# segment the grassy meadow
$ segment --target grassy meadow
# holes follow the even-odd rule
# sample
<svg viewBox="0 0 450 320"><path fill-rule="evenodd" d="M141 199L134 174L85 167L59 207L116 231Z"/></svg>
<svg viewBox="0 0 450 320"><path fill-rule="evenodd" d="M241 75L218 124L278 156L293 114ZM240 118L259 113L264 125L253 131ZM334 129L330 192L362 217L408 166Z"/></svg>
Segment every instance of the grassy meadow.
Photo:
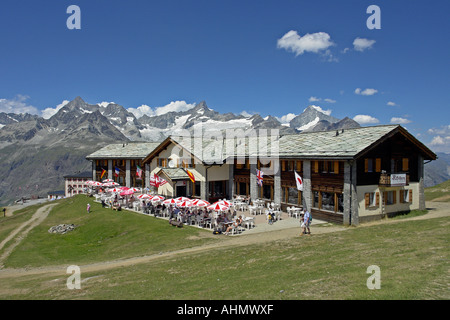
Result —
<svg viewBox="0 0 450 320"><path fill-rule="evenodd" d="M427 188L425 188L425 197L426 201L450 202L450 180L448 180L444 182L435 186Z"/></svg>
<svg viewBox="0 0 450 320"><path fill-rule="evenodd" d="M81 272L81 289L69 290L66 286L67 274L43 274L1 279L0 299L124 299L189 300L205 299L232 300L365 299L441 299L446 300L450 298L449 285L449 217L415 221L405 221L348 228L344 231L319 234L260 244L219 248L212 250L177 255L130 266L92 272ZM175 228L168 225L167 221L128 212L113 212L90 201L94 211L88 215L85 210L87 198L79 196L72 199L62 200L43 223L34 229L5 262L6 267L15 268L67 264L82 264L155 253L222 241L229 238L222 236L211 236L210 232L191 227ZM381 290L369 290L366 285L368 277L367 268L372 265L379 266L381 274ZM47 234L48 227L61 223L75 223L79 227L66 235ZM8 224L0 223L0 235L4 235L3 228Z"/></svg>

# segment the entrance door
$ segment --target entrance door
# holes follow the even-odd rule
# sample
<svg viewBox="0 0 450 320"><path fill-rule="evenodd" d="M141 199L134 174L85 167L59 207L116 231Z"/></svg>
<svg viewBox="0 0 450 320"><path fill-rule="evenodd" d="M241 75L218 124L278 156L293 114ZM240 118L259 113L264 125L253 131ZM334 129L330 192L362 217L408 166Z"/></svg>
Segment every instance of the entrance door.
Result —
<svg viewBox="0 0 450 320"><path fill-rule="evenodd" d="M187 190L186 186L176 186L176 196L179 197L186 197L187 195Z"/></svg>

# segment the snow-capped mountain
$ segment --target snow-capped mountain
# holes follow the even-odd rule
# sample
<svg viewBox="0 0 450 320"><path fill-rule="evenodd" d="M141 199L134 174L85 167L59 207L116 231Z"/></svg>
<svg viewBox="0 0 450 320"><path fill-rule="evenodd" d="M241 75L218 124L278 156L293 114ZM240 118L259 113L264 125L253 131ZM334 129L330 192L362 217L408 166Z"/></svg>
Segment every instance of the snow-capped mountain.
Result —
<svg viewBox="0 0 450 320"><path fill-rule="evenodd" d="M221 113L212 109L203 101L195 105L176 109L184 111L154 112L147 115L140 113L137 118L132 108L127 109L115 103L105 103L89 104L80 97L77 98L54 110L54 114L47 119L34 115L21 115L0 113L0 174L3 178L0 182L0 202L6 202L22 196L30 196L30 190L23 186L25 180L30 185L39 185L38 194L45 195L47 191L62 189L63 176L90 169L90 163L85 160L86 155L110 143L121 143L133 141L160 141L183 130L193 134L213 130L240 129L245 131L249 129L279 129L280 134L296 133L301 131L320 130L349 125L354 126L353 120L347 118L340 121L319 107L311 106L290 121L289 126L284 125L276 118L270 115L263 118L259 114L249 115L238 115L231 113Z"/></svg>

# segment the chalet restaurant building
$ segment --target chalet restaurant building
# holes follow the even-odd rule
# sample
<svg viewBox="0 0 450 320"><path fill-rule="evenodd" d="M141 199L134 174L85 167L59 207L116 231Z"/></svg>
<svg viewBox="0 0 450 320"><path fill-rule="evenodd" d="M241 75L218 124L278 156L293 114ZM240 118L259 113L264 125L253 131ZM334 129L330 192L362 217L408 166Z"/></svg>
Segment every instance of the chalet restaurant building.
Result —
<svg viewBox="0 0 450 320"><path fill-rule="evenodd" d="M170 137L159 143L134 143L109 145L87 156L92 163L92 175L94 180L100 180L101 174L129 187L150 187L150 177L155 173L169 182L154 191L168 197L188 196L200 198L212 202L222 198L230 199L235 195L243 195L281 204L282 210L294 206L308 209L315 218L351 225L417 209L425 209L424 188L424 164L437 158L435 154L400 125L383 125L335 131L317 132L265 137L232 137L216 136L212 138ZM303 191L297 190L294 171L303 179ZM257 169L264 173L262 187L257 184ZM195 183L188 177L188 170L195 178Z"/></svg>

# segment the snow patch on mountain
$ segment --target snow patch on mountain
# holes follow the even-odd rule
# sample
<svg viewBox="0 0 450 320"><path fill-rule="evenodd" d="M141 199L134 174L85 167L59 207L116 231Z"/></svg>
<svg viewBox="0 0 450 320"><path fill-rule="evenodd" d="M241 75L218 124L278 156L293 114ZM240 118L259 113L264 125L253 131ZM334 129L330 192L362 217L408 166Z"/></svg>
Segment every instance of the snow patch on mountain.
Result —
<svg viewBox="0 0 450 320"><path fill-rule="evenodd" d="M297 130L302 131L307 130L315 126L320 120L319 116L318 118L317 116L314 120L300 127L296 128Z"/></svg>

